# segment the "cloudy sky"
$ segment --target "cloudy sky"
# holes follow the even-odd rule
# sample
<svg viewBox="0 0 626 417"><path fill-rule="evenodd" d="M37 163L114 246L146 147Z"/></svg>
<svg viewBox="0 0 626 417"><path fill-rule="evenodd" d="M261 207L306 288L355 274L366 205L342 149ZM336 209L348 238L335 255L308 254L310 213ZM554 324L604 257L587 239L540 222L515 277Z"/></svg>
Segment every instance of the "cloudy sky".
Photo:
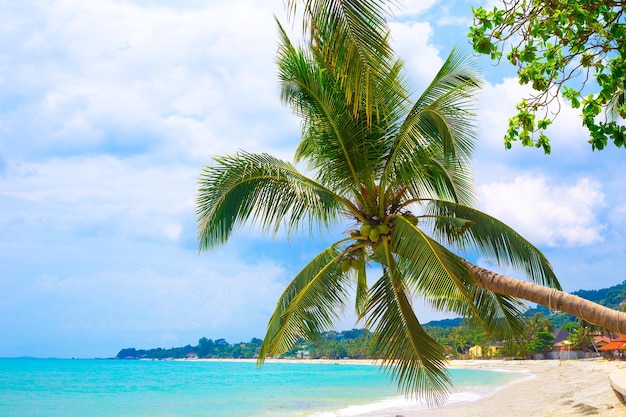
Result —
<svg viewBox="0 0 626 417"><path fill-rule="evenodd" d="M274 64L277 36L273 15L286 22L282 0L177 0L44 0L16 1L0 0L0 215L0 356L112 357L123 347L151 348L197 344L199 337L223 338L232 343L263 336L265 324L285 284L319 245L307 238L271 240L244 228L228 245L209 253L199 254L195 242L195 194L199 172L212 156L243 150L269 153L291 161L299 133L299 121L279 102ZM473 165L481 209L512 225L548 255L566 291L603 288L626 280L623 272L626 222L626 186L620 174L622 150L591 151L576 112L564 107L550 132L554 155L519 147L505 152L501 139L515 104L524 91L504 68L493 68L488 60L479 60L488 81L480 97L481 133ZM391 23L395 48L404 60L417 92L427 84L454 46L465 46L471 6L480 2L405 1ZM419 319L426 321L441 317L422 308ZM342 326L346 329L354 324L348 316Z"/></svg>

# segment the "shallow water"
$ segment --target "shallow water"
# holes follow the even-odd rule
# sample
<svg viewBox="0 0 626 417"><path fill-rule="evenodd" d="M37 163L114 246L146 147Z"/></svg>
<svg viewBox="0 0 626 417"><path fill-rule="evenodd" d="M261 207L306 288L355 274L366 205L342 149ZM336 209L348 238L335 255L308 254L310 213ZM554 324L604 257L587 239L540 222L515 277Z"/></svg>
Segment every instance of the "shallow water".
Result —
<svg viewBox="0 0 626 417"><path fill-rule="evenodd" d="M296 416L395 416L399 410L418 410L424 408L423 404L408 401L398 395L396 388L376 366L295 362L267 363L260 369L252 362L73 360L65 359L0 359L0 416L23 417L207 417ZM452 402L474 400L489 394L524 375L517 373L462 369L450 371L457 391L449 398Z"/></svg>

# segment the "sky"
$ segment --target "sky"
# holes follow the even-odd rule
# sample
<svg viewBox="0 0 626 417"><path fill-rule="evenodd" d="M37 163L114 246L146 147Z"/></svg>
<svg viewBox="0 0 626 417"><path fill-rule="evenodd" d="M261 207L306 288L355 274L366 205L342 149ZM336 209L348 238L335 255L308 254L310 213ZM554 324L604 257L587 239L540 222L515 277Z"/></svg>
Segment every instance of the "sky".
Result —
<svg viewBox="0 0 626 417"><path fill-rule="evenodd" d="M19 2L0 0L0 189L0 357L111 357L125 347L147 348L195 345L201 337L238 342L263 337L267 321L284 287L329 236L284 238L280 233L274 240L244 226L225 246L200 254L196 245L195 198L199 174L212 157L241 151L266 152L291 162L300 134L299 120L279 101L275 62L278 36L274 16L286 24L295 40L300 36L299 22L289 23L281 0L177 0L34 0ZM504 149L502 138L516 103L527 90L516 81L513 70L481 58L477 61L487 80L478 100L480 131L473 164L480 209L512 226L547 255L565 291L605 288L625 281L626 184L622 179L622 151L617 149L592 152L578 114L564 103L550 131L552 156L533 148ZM390 21L393 42L417 93L426 86L454 47L468 47L466 35L475 1L405 0ZM419 320L426 322L443 316L416 304ZM359 327L348 311L338 330ZM480 265L502 271L485 259L474 260Z"/></svg>

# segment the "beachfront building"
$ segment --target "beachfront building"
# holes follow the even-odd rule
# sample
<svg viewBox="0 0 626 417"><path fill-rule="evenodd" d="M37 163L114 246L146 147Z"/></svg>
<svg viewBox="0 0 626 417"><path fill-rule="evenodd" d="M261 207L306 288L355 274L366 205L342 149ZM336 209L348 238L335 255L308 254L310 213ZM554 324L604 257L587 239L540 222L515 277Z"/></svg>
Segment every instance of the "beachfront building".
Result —
<svg viewBox="0 0 626 417"><path fill-rule="evenodd" d="M624 352L626 349L626 336L621 336L612 340L608 343L598 349L602 354L602 356L611 359L624 359Z"/></svg>
<svg viewBox="0 0 626 417"><path fill-rule="evenodd" d="M594 345L599 349L600 348L611 342L612 340L610 337L602 335L595 335L593 341Z"/></svg>
<svg viewBox="0 0 626 417"><path fill-rule="evenodd" d="M486 346L481 346L477 345L469 348L469 355L471 359L486 359L495 357L499 356L500 351L502 348L502 346L492 346L494 345Z"/></svg>

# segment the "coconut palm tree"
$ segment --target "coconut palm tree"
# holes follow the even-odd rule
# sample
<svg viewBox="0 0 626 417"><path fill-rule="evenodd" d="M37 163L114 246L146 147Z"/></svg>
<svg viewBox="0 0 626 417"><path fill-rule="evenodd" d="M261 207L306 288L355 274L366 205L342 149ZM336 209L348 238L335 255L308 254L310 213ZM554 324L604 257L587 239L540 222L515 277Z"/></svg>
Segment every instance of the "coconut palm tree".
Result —
<svg viewBox="0 0 626 417"><path fill-rule="evenodd" d="M419 297L436 309L479 319L490 332L519 332L519 303L512 298L487 291L478 286L465 261L448 248L480 250L502 264L520 269L536 282L559 288L548 262L538 250L503 223L473 208L473 193L469 164L475 136L471 96L481 82L467 55L454 50L429 87L413 103L407 98L400 60L386 65L391 69L384 80L370 80L380 101L371 116L364 104L355 111L346 98L345 86L337 72L341 65L329 66L322 54L333 35L332 29L322 25L312 34L314 47L294 47L283 30L278 60L282 99L303 119L303 135L294 159L308 164L308 177L293 165L264 154L239 153L218 158L202 172L198 200L199 243L202 250L225 242L235 228L246 222L258 222L265 231L276 232L283 225L290 234L308 225L340 230L351 227L346 234L310 261L294 278L281 297L269 323L259 359L288 351L299 338L315 339L317 334L333 326L353 287L356 294L355 309L367 328L373 329L376 352L405 391L422 395L435 404L445 394L449 383L442 346L426 334L413 310L412 301ZM376 263L381 269L368 268Z"/></svg>
<svg viewBox="0 0 626 417"><path fill-rule="evenodd" d="M333 35L328 43L332 47L320 48L312 41L311 46L317 49L327 66L336 67L335 76L343 85L347 102L352 106L355 111L363 107L366 112L368 124L376 116L379 108L384 108L385 96L377 94L376 86L384 85L386 74L390 71L393 54L388 42L389 32L384 15L393 7L397 7L399 2L382 0L286 0L286 4L290 11L295 12L299 4L303 17L303 28L310 34L310 38L314 40L316 28L321 24L331 28ZM512 278L468 264L478 285L493 292L516 297L573 315L588 322L619 334L626 334L626 314L561 291ZM617 107L622 104L626 95L622 93L615 96L610 107L611 114L615 117Z"/></svg>
<svg viewBox="0 0 626 417"><path fill-rule="evenodd" d="M384 16L394 7L398 6L399 1L375 0L285 0L286 7L295 15L296 9L300 10L303 17L303 28L311 40L310 46L316 50L327 67L332 67L337 81L341 82L346 100L346 105L350 106L355 115L364 108L367 122L370 127L372 119L378 116L378 109L384 109L387 96L379 93L386 88L395 88L384 83L395 80L386 75L392 71L393 52L388 42L389 30ZM595 325L620 334L626 334L626 314L597 304L573 295L554 289L508 277L467 263L474 275L477 285L494 292L519 298L543 305L575 316ZM332 35L323 48L315 43L315 34L320 25L331 29ZM614 102L613 111L623 100L624 94L620 94Z"/></svg>
<svg viewBox="0 0 626 417"><path fill-rule="evenodd" d="M476 135L472 97L481 82L469 56L454 50L432 82L416 100L407 90L401 61L396 60L387 42L389 35L379 1L305 0L305 24L309 38L303 47L294 46L280 26L281 39L278 62L281 97L302 119L302 136L294 161L307 164L304 174L293 164L265 154L240 153L216 158L202 171L197 203L199 249L207 250L226 242L235 229L250 221L271 234L283 229L291 235L307 227L311 233L321 227L337 234L349 230L305 265L284 291L269 322L258 360L287 351L301 338L314 340L317 334L331 328L354 292L354 307L367 328L373 330L376 354L405 392L423 396L434 405L444 398L449 386L443 347L425 333L412 306L419 298L437 310L452 312L481 322L490 333L519 334L522 328L519 297L570 313L607 328L620 329L620 314L562 292L548 261L534 246L505 224L475 209L469 164ZM524 273L531 282L512 279L472 265L460 256L474 250L500 265Z"/></svg>

